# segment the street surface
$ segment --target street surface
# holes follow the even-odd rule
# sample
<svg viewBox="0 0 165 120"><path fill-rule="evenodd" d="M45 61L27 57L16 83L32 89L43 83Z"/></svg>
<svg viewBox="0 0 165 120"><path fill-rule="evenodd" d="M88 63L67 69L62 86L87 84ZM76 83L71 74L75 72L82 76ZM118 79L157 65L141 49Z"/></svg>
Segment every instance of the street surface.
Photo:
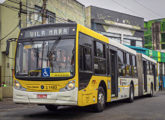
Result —
<svg viewBox="0 0 165 120"><path fill-rule="evenodd" d="M30 105L23 105L13 104L11 100L12 99L6 99L2 102L0 102L0 120L62 120L67 119L67 120L71 119L78 120L165 120L165 91L161 92L159 92L156 96L151 98L146 96L144 97L135 99L134 103L128 103L125 101L121 101L110 103L102 113L96 113L92 111L93 110L87 108L71 107L60 107L58 111L56 112L49 112L44 106Z"/></svg>

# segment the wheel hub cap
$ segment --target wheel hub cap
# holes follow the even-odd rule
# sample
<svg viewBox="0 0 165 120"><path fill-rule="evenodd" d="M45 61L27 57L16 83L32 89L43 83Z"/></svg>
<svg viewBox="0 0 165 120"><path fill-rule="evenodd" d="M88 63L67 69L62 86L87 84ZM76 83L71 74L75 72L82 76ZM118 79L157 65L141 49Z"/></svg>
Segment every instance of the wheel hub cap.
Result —
<svg viewBox="0 0 165 120"><path fill-rule="evenodd" d="M99 103L102 107L103 106L105 101L103 93L100 93L99 96Z"/></svg>

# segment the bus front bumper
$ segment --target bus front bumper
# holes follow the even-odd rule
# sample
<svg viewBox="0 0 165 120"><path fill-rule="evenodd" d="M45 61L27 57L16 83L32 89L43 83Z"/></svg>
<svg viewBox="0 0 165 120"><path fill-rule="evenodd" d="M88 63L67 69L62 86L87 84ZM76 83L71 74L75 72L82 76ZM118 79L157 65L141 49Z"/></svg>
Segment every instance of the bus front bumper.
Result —
<svg viewBox="0 0 165 120"><path fill-rule="evenodd" d="M13 101L16 103L21 103L25 104L23 103L32 104L47 104L64 105L77 105L77 98L78 92L78 88L75 88L74 90L62 92L33 92L21 91L14 88L13 89ZM37 98L37 95L45 95L46 93L47 97L45 98Z"/></svg>

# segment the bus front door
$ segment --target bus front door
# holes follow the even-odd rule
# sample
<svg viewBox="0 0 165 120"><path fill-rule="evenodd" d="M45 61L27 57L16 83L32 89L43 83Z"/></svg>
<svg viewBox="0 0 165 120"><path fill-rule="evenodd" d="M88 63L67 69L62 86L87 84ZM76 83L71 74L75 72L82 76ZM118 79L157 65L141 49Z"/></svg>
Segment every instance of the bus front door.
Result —
<svg viewBox="0 0 165 120"><path fill-rule="evenodd" d="M117 51L111 50L110 51L110 59L111 63L110 67L111 73L111 96L113 97L117 97L118 95L118 85L117 70L118 70L117 63Z"/></svg>

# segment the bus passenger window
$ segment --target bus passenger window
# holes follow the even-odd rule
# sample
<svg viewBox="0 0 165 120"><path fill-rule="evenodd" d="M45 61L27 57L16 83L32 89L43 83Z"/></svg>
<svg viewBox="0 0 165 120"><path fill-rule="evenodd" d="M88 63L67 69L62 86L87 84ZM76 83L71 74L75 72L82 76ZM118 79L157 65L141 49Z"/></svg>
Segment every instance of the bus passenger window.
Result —
<svg viewBox="0 0 165 120"><path fill-rule="evenodd" d="M127 52L126 56L127 60L126 58L126 64L129 65L130 65L130 63L129 54Z"/></svg>
<svg viewBox="0 0 165 120"><path fill-rule="evenodd" d="M83 47L81 46L79 46L79 69L82 70L83 70L83 65L84 67L83 63L84 65L83 60Z"/></svg>
<svg viewBox="0 0 165 120"><path fill-rule="evenodd" d="M79 67L80 71L92 71L92 44L93 42L91 37L86 35L82 33L80 33L79 36Z"/></svg>
<svg viewBox="0 0 165 120"><path fill-rule="evenodd" d="M126 74L127 76L131 76L130 71L131 66L130 65L130 57L128 53L126 53Z"/></svg>
<svg viewBox="0 0 165 120"><path fill-rule="evenodd" d="M118 50L118 68L119 76L125 76L125 70L124 57L124 53L120 50Z"/></svg>
<svg viewBox="0 0 165 120"><path fill-rule="evenodd" d="M154 75L152 71L153 71L152 64L151 62L150 65L150 75Z"/></svg>
<svg viewBox="0 0 165 120"><path fill-rule="evenodd" d="M91 56L91 49L89 48L84 48L84 61L85 65L84 68L86 70L92 70Z"/></svg>
<svg viewBox="0 0 165 120"><path fill-rule="evenodd" d="M82 46L80 44L79 49L79 66L80 70L85 71L92 71L92 60L91 55L92 57L91 52L91 48Z"/></svg>
<svg viewBox="0 0 165 120"><path fill-rule="evenodd" d="M133 73L132 66L133 66L132 59L132 55L129 55L130 60L130 64L129 71L130 76L132 76L132 71Z"/></svg>
<svg viewBox="0 0 165 120"><path fill-rule="evenodd" d="M147 75L151 74L150 73L150 64L151 63L147 62Z"/></svg>
<svg viewBox="0 0 165 120"><path fill-rule="evenodd" d="M95 56L105 58L105 45L103 45L103 44L99 42L95 42L94 46L95 44L94 48L95 46Z"/></svg>
<svg viewBox="0 0 165 120"><path fill-rule="evenodd" d="M136 78L137 77L137 73L136 62L136 57L134 56L132 56L132 76Z"/></svg>
<svg viewBox="0 0 165 120"><path fill-rule="evenodd" d="M94 63L94 69L96 74L106 74L106 60L105 56L106 58L105 53L105 45L99 42L96 42L95 40L94 45L94 54L95 52L94 56L95 54Z"/></svg>
<svg viewBox="0 0 165 120"><path fill-rule="evenodd" d="M107 74L109 75L111 71L110 70L110 51L108 47L107 48Z"/></svg>

